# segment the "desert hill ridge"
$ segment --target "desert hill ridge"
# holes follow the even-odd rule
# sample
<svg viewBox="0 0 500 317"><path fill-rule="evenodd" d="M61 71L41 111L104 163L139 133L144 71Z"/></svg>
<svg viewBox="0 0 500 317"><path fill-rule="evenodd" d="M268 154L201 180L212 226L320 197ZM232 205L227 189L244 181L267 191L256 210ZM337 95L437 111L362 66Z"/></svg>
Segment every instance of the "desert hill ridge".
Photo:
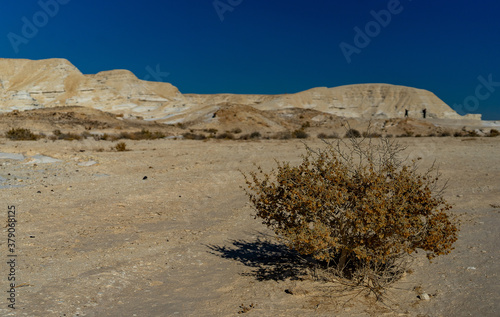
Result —
<svg viewBox="0 0 500 317"><path fill-rule="evenodd" d="M361 84L342 86L331 88L319 87L292 94L272 95L203 94L183 94L174 86L169 83L140 80L129 70L112 70L90 75L83 74L66 59L29 60L25 59L0 59L0 111L5 112L63 106L84 106L130 117L141 117L148 120L171 124L180 122L205 120L209 122L222 105L233 105L250 106L259 110L279 110L293 108L310 109L341 117L365 119L379 119L404 118L406 112L410 118L422 118L424 108L428 118L445 119L480 119L480 115L459 115L434 94L426 90L388 84Z"/></svg>

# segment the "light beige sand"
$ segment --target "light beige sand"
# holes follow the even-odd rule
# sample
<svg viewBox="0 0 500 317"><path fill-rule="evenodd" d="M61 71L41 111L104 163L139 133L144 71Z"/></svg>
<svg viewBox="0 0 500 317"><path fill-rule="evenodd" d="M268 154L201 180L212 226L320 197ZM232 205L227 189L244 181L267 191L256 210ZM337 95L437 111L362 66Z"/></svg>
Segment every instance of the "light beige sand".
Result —
<svg viewBox="0 0 500 317"><path fill-rule="evenodd" d="M266 227L252 217L253 212L242 189L243 180L239 171L252 171L254 162L270 170L275 164L273 158L298 163L305 147L297 140L241 142L231 141L126 141L129 152L110 152L111 142L98 141L14 142L1 139L0 152L20 153L26 156L40 154L63 160L55 163L26 164L22 161L0 159L0 174L4 179L3 185L23 185L0 189L1 215L6 220L8 204L17 207L17 316L235 316L244 311L251 316L500 316L499 284L500 260L500 138L459 139L449 138L407 138L399 140L409 145L408 154L412 157L422 157L422 166L428 166L436 159L450 184L445 196L454 206L453 213L461 215L462 227L455 251L429 264L421 252L416 256L413 265L414 272L389 289L385 304L375 303L372 298L343 296L332 289L335 285L308 280L298 281L290 278L294 266L285 266L289 261ZM8 316L6 299L7 281L6 233L3 229L0 237L1 263L0 289L2 293L0 315ZM426 301L416 298L421 291L430 294L430 300ZM311 146L320 146L321 142L316 139L307 141ZM77 164L89 161L99 162L91 167Z"/></svg>

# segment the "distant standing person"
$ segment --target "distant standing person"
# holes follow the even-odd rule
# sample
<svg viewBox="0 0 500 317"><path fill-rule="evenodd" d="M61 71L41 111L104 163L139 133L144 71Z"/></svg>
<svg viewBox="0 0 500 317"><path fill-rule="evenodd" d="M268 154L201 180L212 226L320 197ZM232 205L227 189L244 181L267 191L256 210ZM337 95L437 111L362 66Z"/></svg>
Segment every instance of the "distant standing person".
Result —
<svg viewBox="0 0 500 317"><path fill-rule="evenodd" d="M426 118L426 114L427 110L425 109L422 110L423 116L424 120Z"/></svg>
<svg viewBox="0 0 500 317"><path fill-rule="evenodd" d="M407 110L405 110L405 117L408 117L409 113L409 111Z"/></svg>

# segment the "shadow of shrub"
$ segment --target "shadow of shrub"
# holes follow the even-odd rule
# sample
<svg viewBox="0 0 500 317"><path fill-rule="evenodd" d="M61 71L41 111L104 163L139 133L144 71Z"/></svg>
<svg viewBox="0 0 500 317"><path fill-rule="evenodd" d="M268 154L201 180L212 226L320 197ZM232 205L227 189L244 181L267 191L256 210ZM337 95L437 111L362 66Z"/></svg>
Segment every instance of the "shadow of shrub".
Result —
<svg viewBox="0 0 500 317"><path fill-rule="evenodd" d="M293 280L302 280L312 265L308 260L301 258L297 252L291 250L284 245L271 242L259 237L256 241L232 240L230 246L207 245L211 251L210 253L225 259L230 259L240 262L246 266L253 268L252 273L243 273L242 275L255 277L259 281L273 280L278 281L282 281L289 278Z"/></svg>

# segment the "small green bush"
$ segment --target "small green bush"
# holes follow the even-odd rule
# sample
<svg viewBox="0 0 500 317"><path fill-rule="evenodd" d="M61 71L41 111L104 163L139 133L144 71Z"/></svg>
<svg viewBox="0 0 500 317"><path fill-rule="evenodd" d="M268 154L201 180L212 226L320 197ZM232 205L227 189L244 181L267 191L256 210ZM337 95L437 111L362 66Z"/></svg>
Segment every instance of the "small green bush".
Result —
<svg viewBox="0 0 500 317"><path fill-rule="evenodd" d="M500 135L500 132L499 131L495 129L491 129L488 135L490 137L495 137Z"/></svg>

